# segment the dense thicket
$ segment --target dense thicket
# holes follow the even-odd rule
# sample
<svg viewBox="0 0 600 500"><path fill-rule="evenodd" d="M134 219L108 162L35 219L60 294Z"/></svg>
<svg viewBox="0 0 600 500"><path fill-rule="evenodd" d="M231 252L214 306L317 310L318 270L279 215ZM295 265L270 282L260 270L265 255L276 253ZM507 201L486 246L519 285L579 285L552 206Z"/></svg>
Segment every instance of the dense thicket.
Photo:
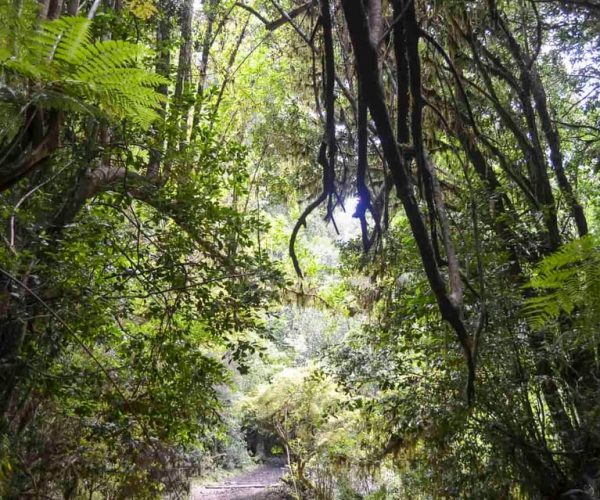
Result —
<svg viewBox="0 0 600 500"><path fill-rule="evenodd" d="M245 428L275 435L290 461L293 494L307 498L360 494L380 497L472 497L592 498L600 495L599 361L597 332L599 324L598 205L600 4L592 1L325 0L236 2L221 0L152 2L23 0L0 2L0 180L3 243L0 252L0 496L144 497L177 490L207 456L219 456L230 435L240 431L228 416L238 412ZM286 343L293 342L291 302L324 316L302 334L305 346L292 356ZM344 240L341 258L311 231L318 213ZM247 396L239 408L230 406L223 386L235 382ZM349 234L347 212L358 221L359 234ZM246 364L257 371L240 383Z"/></svg>
<svg viewBox="0 0 600 500"><path fill-rule="evenodd" d="M191 86L191 55L181 47L178 65L171 66L173 48L192 34L179 27L178 14L191 23L191 5L153 7L154 21L142 27L141 13L118 5L94 5L87 16L68 17L60 14L82 10L75 4L3 3L2 50L2 181L3 243L1 256L2 308L0 382L2 497L74 496L96 491L107 497L143 497L158 493L161 482L175 489L198 465L193 452L206 441L208 447L219 433L217 387L230 379L221 359L241 359L262 334L262 311L278 275L253 241L262 224L248 205L247 154L238 140L223 140L213 88Z"/></svg>
<svg viewBox="0 0 600 500"><path fill-rule="evenodd" d="M487 494L510 490L515 481L530 495L595 494L597 486L598 431L593 400L598 390L594 346L593 306L561 300L554 290L564 288L579 296L578 285L596 282L593 273L583 269L596 250L588 229L595 218L594 167L597 145L597 81L593 65L596 58L598 9L596 5L525 2L341 2L339 8L320 2L324 85L323 192L316 202L329 199L327 214L331 218L341 190L353 176L359 200L355 214L361 221L377 302L376 321L337 356L338 378L352 394L362 394L381 411L390 412L387 451L413 449L431 469L436 480L426 488L437 494ZM548 257L540 271L545 277L526 286L539 261L576 237L587 239L588 254L560 264L560 257ZM334 141L330 132L336 112L345 118ZM457 377L457 351L464 357L464 377ZM340 157L351 154L352 164L331 160L337 151ZM336 101L326 92L330 85L340 90ZM386 358L386 374L377 369L382 353ZM329 46L329 29L337 34L337 46ZM586 277L570 275L571 266L579 267ZM365 362L375 343L374 366ZM571 257L577 247L570 246L562 254ZM458 409L464 389L467 406ZM529 317L520 310L528 302ZM402 208L394 208L392 199L398 199ZM551 278L544 274L558 267ZM370 214L371 233L365 215Z"/></svg>

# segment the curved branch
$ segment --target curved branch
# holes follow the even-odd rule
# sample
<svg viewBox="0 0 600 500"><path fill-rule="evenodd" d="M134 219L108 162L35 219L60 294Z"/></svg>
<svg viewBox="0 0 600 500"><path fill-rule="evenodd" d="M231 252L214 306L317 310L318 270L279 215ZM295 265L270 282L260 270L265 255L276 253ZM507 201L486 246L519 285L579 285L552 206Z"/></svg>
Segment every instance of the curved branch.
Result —
<svg viewBox="0 0 600 500"><path fill-rule="evenodd" d="M295 245L298 233L301 227L306 225L306 219L316 208L326 200L328 195L326 191L323 191L316 200L315 200L307 206L302 214L297 221L291 234L289 245L289 254L298 277L303 278L303 276L295 250Z"/></svg>
<svg viewBox="0 0 600 500"><path fill-rule="evenodd" d="M306 217L329 197L326 219L331 218L333 210L333 201L332 196L335 192L335 159L336 147L334 107L335 99L335 66L332 27L329 4L329 0L321 0L321 23L323 31L325 55L324 59L325 67L325 108L326 114L325 135L319 151L318 160L323 170L323 189L319 197L308 206L296 223L290 237L289 252L296 272L299 277L303 277L295 251L295 244L300 227L306 224Z"/></svg>
<svg viewBox="0 0 600 500"><path fill-rule="evenodd" d="M38 144L31 150L27 149L14 161L10 163L0 165L0 192L7 190L29 174L56 150L59 144L59 136L62 113L57 111L53 116L48 127L46 134Z"/></svg>
<svg viewBox="0 0 600 500"><path fill-rule="evenodd" d="M84 172L72 194L59 211L51 223L50 231L56 235L68 224L73 221L79 211L86 201L107 191L118 191L150 206L162 214L171 219L195 241L204 251L218 262L223 263L227 261L227 256L221 252L208 241L201 237L183 214L178 213L177 206L160 200L158 194L160 187L156 181L124 167L116 167L108 165L102 165L94 169L88 169Z"/></svg>

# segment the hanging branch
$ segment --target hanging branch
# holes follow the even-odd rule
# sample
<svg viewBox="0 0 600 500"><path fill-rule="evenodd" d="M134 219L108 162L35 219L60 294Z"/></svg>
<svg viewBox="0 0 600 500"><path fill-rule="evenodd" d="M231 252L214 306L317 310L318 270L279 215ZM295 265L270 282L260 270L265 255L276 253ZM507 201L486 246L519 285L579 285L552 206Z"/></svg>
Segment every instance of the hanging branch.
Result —
<svg viewBox="0 0 600 500"><path fill-rule="evenodd" d="M263 23L263 24L267 25L271 22L268 20L257 11L251 7L245 4L240 2L237 2L233 5L239 7L245 10L253 15Z"/></svg>
<svg viewBox="0 0 600 500"><path fill-rule="evenodd" d="M421 88L421 66L418 48L420 33L413 1L408 1L403 19L405 40L404 46L405 54L408 65L408 73L405 78L408 77L411 102L410 115L410 129L417 171L418 187L426 202L429 219L429 226L431 234L431 241L438 266L444 264L438 244L439 237L436 216L436 207L433 184L432 171L427 168L422 129L423 103Z"/></svg>
<svg viewBox="0 0 600 500"><path fill-rule="evenodd" d="M220 0L212 0L204 3L204 13L206 17L206 27L202 36L200 60L198 70L198 79L196 89L196 100L194 107L192 120L191 137L192 142L197 136L204 103L204 95L208 69L209 53L214 42L213 31L217 15L217 7ZM217 30L221 27L218 25Z"/></svg>
<svg viewBox="0 0 600 500"><path fill-rule="evenodd" d="M425 168L430 179L433 200L436 213L440 223L441 236L446 254L447 260L450 291L449 299L457 307L461 307L463 300L463 287L458 259L451 236L450 224L445 207L442 191L433 166L428 158L425 156Z"/></svg>
<svg viewBox="0 0 600 500"><path fill-rule="evenodd" d="M370 192L366 182L366 176L368 169L368 109L365 97L365 90L359 80L358 85L357 134L358 143L357 148L357 160L356 187L359 198L353 217L358 218L360 222L362 242L364 251L368 252L379 231L379 223L377 214L372 204ZM367 5L369 13L370 43L377 49L382 29L381 0L368 0ZM366 216L366 210L371 212L376 225L373 237L369 238Z"/></svg>
<svg viewBox="0 0 600 500"><path fill-rule="evenodd" d="M368 109L364 94L364 89L359 81L358 88L359 95L358 100L358 110L357 137L358 141L357 148L357 162L356 185L357 191L359 198L353 217L358 218L360 222L363 247L365 252L369 250L370 243L366 218L366 210L373 211L370 194L365 179L368 167L368 130L367 126L368 116Z"/></svg>
<svg viewBox="0 0 600 500"><path fill-rule="evenodd" d="M226 71L218 93L216 101L212 110L213 116L217 113L225 94L225 89L232 79L235 73L234 66L235 62L243 41L246 35L249 23L250 15L245 20L239 35L238 36L233 49L228 59ZM213 127L215 123L211 123L211 127Z"/></svg>
<svg viewBox="0 0 600 500"><path fill-rule="evenodd" d="M329 0L321 0L321 24L323 29L324 49L325 55L324 59L325 69L324 74L326 123L324 137L319 150L318 161L323 170L322 191L318 198L308 205L294 226L290 239L289 252L293 265L298 277L302 278L303 276L295 250L295 245L298 233L301 227L306 225L306 219L323 201L328 200L326 220L331 219L334 206L333 199L335 192L335 161L336 149L334 104L335 98L334 92L335 88L335 66L331 19L329 5Z"/></svg>
<svg viewBox="0 0 600 500"><path fill-rule="evenodd" d="M552 133L552 127L550 123L550 130L544 126L544 118L548 116L545 94L539 78L535 79L533 63L524 53L521 46L512 33L496 8L495 2L491 2L491 6L494 12L494 26L498 26L506 42L512 57L519 70L519 81L520 85L516 92L521 102L523 112L528 129L527 134L530 146L530 171L531 183L543 205L543 214L548 220L548 242L549 250L554 250L560 246L561 238L558 227L556 204L546 167L545 153L541 143L533 102L538 113L550 150L551 161L556 172L559 185L569 204L581 235L587 234L587 224L581 208L574 200L572 190L562 167L562 157L559 146L558 151L555 147L558 143L558 135Z"/></svg>
<svg viewBox="0 0 600 500"><path fill-rule="evenodd" d="M512 277L516 280L521 275L521 271L518 254L514 242L514 236L508 221L515 217L508 198L503 190L497 175L477 143L481 141L485 143L485 139L475 125L473 114L466 92L462 83L464 76L461 67L452 63L452 52L446 53L434 39L423 32L423 36L436 46L438 51L451 69L455 85L454 113L451 121L454 127L450 128L446 120L434 106L430 106L440 117L445 124L447 132L454 135L459 141L468 160L487 191L495 217L494 228L509 257L509 267ZM463 107L467 109L471 125L471 133L463 121ZM455 46L450 38L450 51ZM474 356L477 350L474 346Z"/></svg>
<svg viewBox="0 0 600 500"><path fill-rule="evenodd" d="M320 161L324 168L326 173L324 180L324 187L329 196L327 212L326 218L332 218L333 202L333 194L335 194L335 162L336 148L335 125L335 110L334 106L335 102L335 66L331 16L330 15L329 0L322 0L321 5L322 10L321 19L323 30L325 58L324 56L325 70L325 99L326 121L327 156L326 161Z"/></svg>
<svg viewBox="0 0 600 500"><path fill-rule="evenodd" d="M485 282L483 260L482 255L481 240L479 232L476 205L474 200L471 200L471 215L473 227L473 232L479 288L479 299L480 305L479 318L473 340L473 356L476 362L482 333L487 319L487 312L485 290Z"/></svg>
<svg viewBox="0 0 600 500"><path fill-rule="evenodd" d="M415 197L412 181L406 164L395 139L382 85L377 59L377 53L370 41L370 37L366 14L362 5L354 0L341 0L356 58L359 79L366 91L365 95L370 112L375 124L385 157L395 183L398 195L402 203L420 254L423 266L443 319L448 322L453 329L461 346L468 367L467 398L470 405L474 399L475 367L472 352L472 341L462 318L461 310L449 297L444 280L437 265L432 244L417 201Z"/></svg>

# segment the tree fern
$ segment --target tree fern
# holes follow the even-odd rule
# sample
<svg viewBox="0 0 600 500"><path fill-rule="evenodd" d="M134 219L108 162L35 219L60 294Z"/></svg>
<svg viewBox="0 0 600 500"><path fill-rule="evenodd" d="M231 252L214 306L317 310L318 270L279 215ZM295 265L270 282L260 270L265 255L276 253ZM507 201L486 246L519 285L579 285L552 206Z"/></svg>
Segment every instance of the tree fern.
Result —
<svg viewBox="0 0 600 500"><path fill-rule="evenodd" d="M165 79L140 67L140 61L149 54L145 47L123 41L108 40L92 43L90 35L90 21L82 17L63 17L59 19L42 23L40 27L32 32L20 46L0 46L0 67L9 73L26 78L36 85L27 87L26 101L49 107L80 112L101 112L117 118L127 118L145 128L157 117L157 109L165 97L155 90L156 86L168 83Z"/></svg>
<svg viewBox="0 0 600 500"><path fill-rule="evenodd" d="M577 310L586 323L596 323L600 317L600 243L596 236L589 235L564 245L561 249L545 258L538 266L533 277L527 286L538 291L537 295L528 299L525 304L524 311L529 321L534 328L541 328L551 321L559 318L562 314L571 315Z"/></svg>

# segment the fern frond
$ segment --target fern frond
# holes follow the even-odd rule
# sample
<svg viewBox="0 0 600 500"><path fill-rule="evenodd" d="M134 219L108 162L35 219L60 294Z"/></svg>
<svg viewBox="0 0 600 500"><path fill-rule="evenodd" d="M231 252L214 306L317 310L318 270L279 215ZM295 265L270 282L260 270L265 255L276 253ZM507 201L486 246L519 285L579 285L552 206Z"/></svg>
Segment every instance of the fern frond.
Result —
<svg viewBox="0 0 600 500"><path fill-rule="evenodd" d="M571 315L577 309L581 309L590 318L600 315L600 297L597 292L600 288L600 243L594 235L589 235L564 245L561 249L545 258L538 266L534 275L526 287L536 289L539 294L526 300L523 311L533 328L541 328L551 321L559 318L562 314Z"/></svg>
<svg viewBox="0 0 600 500"><path fill-rule="evenodd" d="M63 17L58 19L61 22L57 24L53 22L43 24L43 29L47 30L52 27L52 32L56 34L59 39L55 52L56 59L66 63L78 64L79 61L78 56L81 48L91 44L90 31L91 21L85 18L79 17Z"/></svg>
<svg viewBox="0 0 600 500"><path fill-rule="evenodd" d="M84 44L90 44L90 21L82 17L62 17L55 20L43 22L38 29L32 33L26 46L29 53L29 58L35 60L41 64L47 63L57 59L67 62L71 59L75 51Z"/></svg>
<svg viewBox="0 0 600 500"><path fill-rule="evenodd" d="M144 46L117 40L100 41L92 44L90 33L90 21L82 17L62 17L56 20L45 22L27 38L27 44L11 55L5 46L0 54L0 66L20 76L37 83L35 99L47 106L87 113L94 108L101 114L106 114L119 119L126 118L145 128L158 117L157 110L166 98L155 90L156 86L169 84L167 80L140 67L141 60L149 54Z"/></svg>

